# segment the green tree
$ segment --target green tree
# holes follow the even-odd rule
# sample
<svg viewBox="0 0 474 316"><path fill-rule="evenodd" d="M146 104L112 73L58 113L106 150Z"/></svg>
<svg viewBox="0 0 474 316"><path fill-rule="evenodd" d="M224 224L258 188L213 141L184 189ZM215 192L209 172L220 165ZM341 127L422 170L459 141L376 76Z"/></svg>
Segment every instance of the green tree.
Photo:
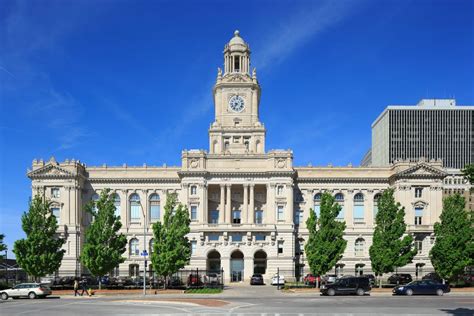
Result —
<svg viewBox="0 0 474 316"><path fill-rule="evenodd" d="M461 170L464 176L469 182L472 185L474 185L474 164L467 164L469 165L465 165L464 169ZM471 193L473 189L474 191L474 188L471 188Z"/></svg>
<svg viewBox="0 0 474 316"><path fill-rule="evenodd" d="M22 227L26 235L26 239L22 239L15 241L13 251L16 256L16 259L20 267L30 275L36 278L53 273L59 269L65 250L61 249L66 240L58 236L57 232L58 226L56 217L52 214L50 201L44 200L41 196L36 195L29 205L29 210L22 215Z"/></svg>
<svg viewBox="0 0 474 316"><path fill-rule="evenodd" d="M310 215L306 222L306 225L309 232L309 236L305 248L307 258L312 274L316 276L320 276L326 273L335 266L337 262L341 259L347 244L347 241L343 237L346 226L345 222L341 222L336 219L342 207L336 202L334 197L328 193L323 193L321 197L320 212L320 218L318 218L312 209Z"/></svg>
<svg viewBox="0 0 474 316"><path fill-rule="evenodd" d="M164 278L166 288L167 278L189 263L191 255L191 250L189 241L186 236L190 231L189 225L190 221L187 207L177 202L177 198L176 194L169 194L166 201L164 218L163 223L157 222L152 226L154 237L154 248L151 257L153 268L156 273Z"/></svg>
<svg viewBox="0 0 474 316"><path fill-rule="evenodd" d="M458 274L463 272L465 266L474 265L474 223L472 214L469 214L465 208L465 199L458 194L454 194L445 198L443 202L443 209L440 217L440 221L434 224L435 243L430 252L430 258L435 270L443 280L449 280Z"/></svg>
<svg viewBox="0 0 474 316"><path fill-rule="evenodd" d="M0 252L2 252L8 249L7 248L7 247L4 243L4 239L5 235L4 234L0 234Z"/></svg>
<svg viewBox="0 0 474 316"><path fill-rule="evenodd" d="M393 189L386 189L378 200L378 210L375 221L375 226L372 245L369 250L372 268L376 275L380 276L385 273L393 272L396 268L404 266L412 261L417 252L413 245L413 237L410 235L405 235L406 229L406 225L404 221L405 211L398 201L396 204L393 194ZM379 284L381 287L381 279Z"/></svg>
<svg viewBox="0 0 474 316"><path fill-rule="evenodd" d="M108 273L121 263L126 259L121 255L126 251L127 239L125 235L119 232L122 225L120 220L120 216L115 215L114 195L109 195L109 190L107 189L102 191L100 197L96 202L92 201L86 205L86 212L91 213L93 221L90 226L85 230L85 243L80 258L81 262L87 267L91 274L100 278ZM101 288L101 282L99 282L99 288Z"/></svg>

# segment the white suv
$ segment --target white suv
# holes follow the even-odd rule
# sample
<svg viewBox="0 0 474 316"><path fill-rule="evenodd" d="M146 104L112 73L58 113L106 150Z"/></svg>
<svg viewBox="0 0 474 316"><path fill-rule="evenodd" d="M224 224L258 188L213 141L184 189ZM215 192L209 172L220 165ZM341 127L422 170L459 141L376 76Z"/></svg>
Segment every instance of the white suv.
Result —
<svg viewBox="0 0 474 316"><path fill-rule="evenodd" d="M39 297L45 297L52 294L51 290L43 285L36 283L23 283L17 285L12 288L0 291L0 296L2 300L6 300L10 297L14 298L23 297L27 297L33 299Z"/></svg>

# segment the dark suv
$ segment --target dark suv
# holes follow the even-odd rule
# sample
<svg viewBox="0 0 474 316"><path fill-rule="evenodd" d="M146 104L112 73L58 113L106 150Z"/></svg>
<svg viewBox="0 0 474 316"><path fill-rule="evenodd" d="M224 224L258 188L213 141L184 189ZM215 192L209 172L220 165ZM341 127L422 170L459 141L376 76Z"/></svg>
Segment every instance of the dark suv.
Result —
<svg viewBox="0 0 474 316"><path fill-rule="evenodd" d="M347 295L354 294L361 296L370 291L371 287L369 278L365 277L345 277L343 278L337 279L334 283L330 284L326 284L321 286L320 291L323 295L333 296L337 294Z"/></svg>
<svg viewBox="0 0 474 316"><path fill-rule="evenodd" d="M388 279L389 284L397 284L395 285L402 284L407 284L411 282L412 282L412 278L410 274L392 274Z"/></svg>

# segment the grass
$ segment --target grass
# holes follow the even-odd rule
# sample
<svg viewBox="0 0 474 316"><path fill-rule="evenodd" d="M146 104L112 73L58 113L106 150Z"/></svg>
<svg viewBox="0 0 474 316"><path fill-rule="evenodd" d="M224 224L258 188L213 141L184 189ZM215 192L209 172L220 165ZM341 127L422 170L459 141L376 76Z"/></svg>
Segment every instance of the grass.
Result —
<svg viewBox="0 0 474 316"><path fill-rule="evenodd" d="M197 288L195 289L189 289L185 291L185 293L190 294L215 294L222 293L223 290L220 288Z"/></svg>

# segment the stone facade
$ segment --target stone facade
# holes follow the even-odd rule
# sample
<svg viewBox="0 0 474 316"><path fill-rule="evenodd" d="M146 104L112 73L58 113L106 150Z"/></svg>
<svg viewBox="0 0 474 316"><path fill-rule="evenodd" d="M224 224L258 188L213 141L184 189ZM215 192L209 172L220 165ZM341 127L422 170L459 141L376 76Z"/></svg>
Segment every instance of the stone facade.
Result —
<svg viewBox="0 0 474 316"><path fill-rule="evenodd" d="M279 269L289 281L309 272L302 249L308 234L304 224L310 211L318 208L318 193L329 192L337 196L343 208L342 218L347 224L346 237L349 244L337 269L339 274L371 273L368 251L372 238L377 195L388 187L395 188L395 197L405 208L409 234L414 234L420 252L412 264L399 270L414 273L418 267L423 267L423 273L432 269L428 256L432 243L433 224L438 220L442 207L443 183L446 173L440 161L397 162L387 167L293 167L293 153L289 150L265 150L265 129L259 118L260 86L257 80L256 70L250 71L250 49L237 32L224 49L224 72L220 68L214 88L215 118L209 130L210 150L183 150L181 167L130 166L112 167L108 166L90 167L77 160L67 160L63 162L35 160L28 176L32 181L33 194L42 194L51 199L60 223L59 233L66 238L65 255L59 274L78 275L85 272L78 259L84 240L84 231L92 219L84 211L84 205L108 187L115 196L117 209L123 223L122 231L129 241L125 262L114 272L123 275L136 274L138 269L143 270L144 259L138 255L144 249L150 249L151 223L163 219L163 208L168 194L177 193L180 201L187 205L192 220L190 236L193 252L189 267L203 269L224 268L224 281L247 281L254 272L262 272L267 280ZM146 244L143 237L145 227Z"/></svg>

